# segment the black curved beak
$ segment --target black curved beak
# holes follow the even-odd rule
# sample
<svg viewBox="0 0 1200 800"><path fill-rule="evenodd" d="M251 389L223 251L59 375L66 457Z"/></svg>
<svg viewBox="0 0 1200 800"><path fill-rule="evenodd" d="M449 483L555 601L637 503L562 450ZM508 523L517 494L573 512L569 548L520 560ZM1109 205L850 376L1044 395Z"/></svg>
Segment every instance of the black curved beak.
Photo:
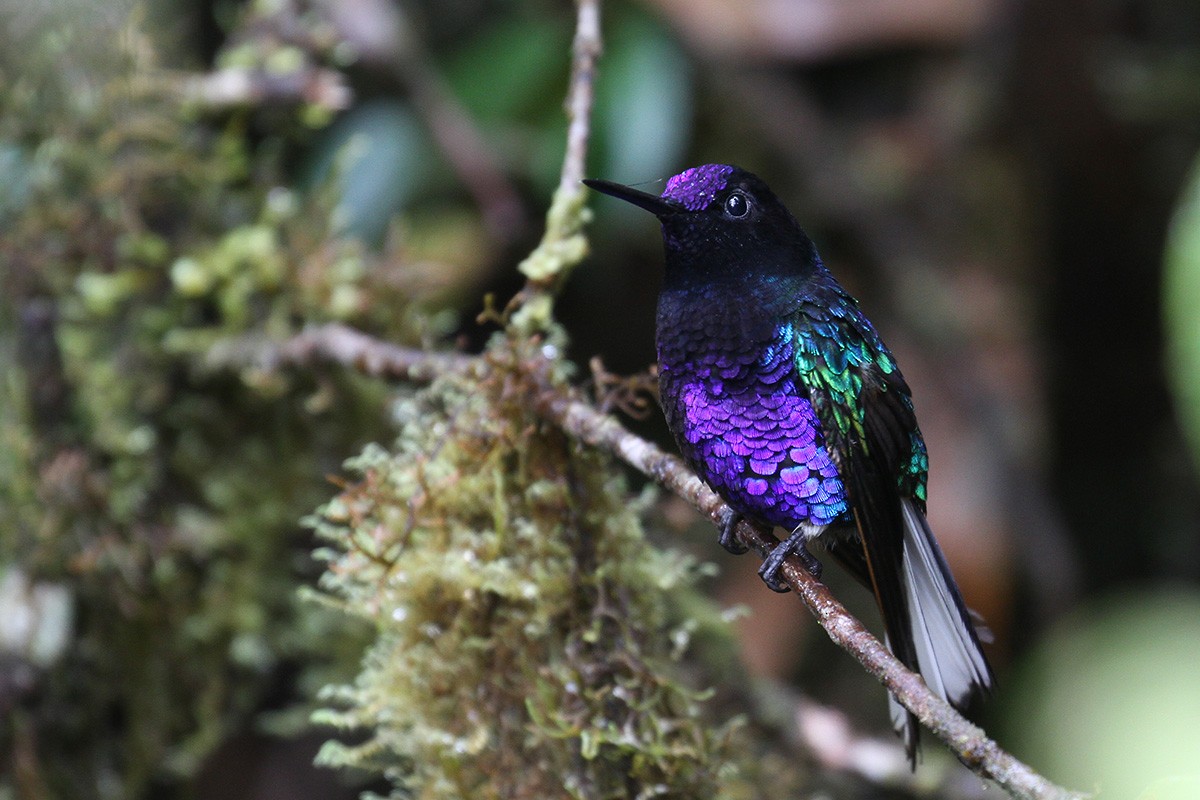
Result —
<svg viewBox="0 0 1200 800"><path fill-rule="evenodd" d="M623 185L609 181L596 179L582 179L584 184L597 191L631 203L651 212L660 218L682 211L682 206L671 200L667 200L655 195Z"/></svg>

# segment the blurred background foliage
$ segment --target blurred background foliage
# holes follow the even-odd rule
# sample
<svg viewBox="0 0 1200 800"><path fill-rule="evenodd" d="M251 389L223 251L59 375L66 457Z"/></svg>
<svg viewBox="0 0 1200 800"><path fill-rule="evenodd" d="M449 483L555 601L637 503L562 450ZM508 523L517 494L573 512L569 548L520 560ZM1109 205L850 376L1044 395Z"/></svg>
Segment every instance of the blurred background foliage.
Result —
<svg viewBox="0 0 1200 800"><path fill-rule="evenodd" d="M547 0L0 1L0 746L0 795L7 797L339 797L406 784L366 771L352 778L310 764L329 731L307 721L319 687L354 683L371 642L397 642L380 608L350 608L352 582L317 603L300 597L330 565L311 558L317 539L300 521L340 491L328 478L369 442L391 443L419 407L381 384L334 368L286 372L214 363L215 344L292 334L309 322L342 321L398 343L478 350L492 330L474 320L486 292L504 300L521 284L513 265L533 247L562 160L573 6ZM1190 662L1200 650L1200 169L1200 6L1186 0L795 1L615 0L603 6L606 50L598 80L591 174L647 186L696 162L738 162L770 180L883 331L913 387L932 455L931 516L968 597L996 630L1001 689L981 715L1005 745L1056 780L1109 797L1173 797L1200 772L1199 705ZM732 628L750 675L787 684L844 711L861 731L885 730L883 692L817 635L797 603L764 592L749 563L714 548L711 526L668 497L619 530L715 563L672 587L721 642L731 633L692 593L696 584L751 613ZM660 245L653 224L615 203L597 202L592 256L558 304L573 359L632 374L650 364ZM678 631L679 611L641 594L650 630ZM721 752L736 704L716 704L714 735L695 752ZM846 582L834 587L864 619L875 619L870 602ZM696 691L716 680L712 658L698 656ZM647 661L672 676L679 659L650 647ZM665 444L660 419L627 422ZM756 794L711 774L698 785ZM863 787L834 783L835 796L861 796ZM614 504L605 482L596 509Z"/></svg>

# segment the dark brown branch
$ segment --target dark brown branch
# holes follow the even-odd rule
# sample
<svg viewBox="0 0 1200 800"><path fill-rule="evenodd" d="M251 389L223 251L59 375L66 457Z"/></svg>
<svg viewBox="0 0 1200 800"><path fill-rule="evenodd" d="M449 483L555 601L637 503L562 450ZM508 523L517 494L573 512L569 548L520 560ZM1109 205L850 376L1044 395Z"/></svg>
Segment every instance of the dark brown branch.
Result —
<svg viewBox="0 0 1200 800"><path fill-rule="evenodd" d="M461 182L474 199L482 214L485 225L493 238L500 243L511 242L520 230L524 217L522 205L518 194L472 116L455 95L436 68L417 31L419 26L406 17L405 4L388 3L378 22L387 29L380 46L369 49L368 55L379 62L408 90L413 106L431 133L434 141ZM330 3L331 20L336 21L343 17L335 3ZM348 15L341 28L353 27Z"/></svg>
<svg viewBox="0 0 1200 800"><path fill-rule="evenodd" d="M394 68L394 74L409 87L414 106L429 128L436 143L463 184L473 196L482 213L489 232L498 242L511 242L520 229L524 216L519 196L493 155L490 148L469 113L457 99L423 54L406 60Z"/></svg>

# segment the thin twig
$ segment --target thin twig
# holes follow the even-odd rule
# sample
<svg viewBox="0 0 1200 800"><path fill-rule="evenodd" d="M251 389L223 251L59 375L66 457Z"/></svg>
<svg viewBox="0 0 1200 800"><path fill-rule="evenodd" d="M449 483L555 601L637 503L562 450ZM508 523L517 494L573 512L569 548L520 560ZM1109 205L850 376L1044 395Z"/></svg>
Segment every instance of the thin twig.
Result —
<svg viewBox="0 0 1200 800"><path fill-rule="evenodd" d="M391 35L381 37L387 46L369 54L407 89L414 108L431 133L435 144L445 157L450 167L474 199L481 212L486 228L495 241L506 244L514 240L524 221L524 212L519 195L470 112L456 96L434 64L434 60L417 32L419 28L408 16L405 3L388 3L378 22L389 28ZM352 14L339 13L337 2L329 2L330 20L336 22L345 15L344 26L353 27Z"/></svg>
<svg viewBox="0 0 1200 800"><path fill-rule="evenodd" d="M581 182L585 175L587 153L590 129L590 114L594 99L594 88L596 63L601 51L599 0L578 0L576 32L573 43L572 73L570 81L570 90L565 104L569 121L566 148L559 186L560 190L584 191Z"/></svg>
<svg viewBox="0 0 1200 800"><path fill-rule="evenodd" d="M590 115L593 104L596 63L602 48L599 18L599 0L577 0L576 30L573 44L572 71L565 105L568 118L567 144L559 183L547 214L546 230L540 243L518 267L528 281L507 306L512 312L512 329L526 333L545 328L551 319L553 297L575 266L586 256L588 244L582 228L587 221L586 190L581 181L585 175L587 150L590 132Z"/></svg>
<svg viewBox="0 0 1200 800"><path fill-rule="evenodd" d="M481 361L478 357L457 353L434 352L398 346L337 323L309 327L283 343L256 337L243 337L222 342L209 351L205 365L210 369L233 368L251 368L271 371L286 366L307 366L324 362L346 366L371 376L426 383L445 373L465 370Z"/></svg>
<svg viewBox="0 0 1200 800"><path fill-rule="evenodd" d="M792 701L795 739L827 769L855 773L875 782L885 780L891 783L913 778L905 751L899 742L894 739L887 741L878 738L861 736L853 731L849 719L839 710L819 704L807 698L799 697Z"/></svg>
<svg viewBox="0 0 1200 800"><path fill-rule="evenodd" d="M427 58L413 56L394 66L393 73L408 86L414 107L428 126L435 142L463 184L473 196L481 211L489 233L500 243L510 243L521 229L524 216L519 195L490 150L489 146L468 111L456 98L443 79L432 67Z"/></svg>
<svg viewBox="0 0 1200 800"><path fill-rule="evenodd" d="M793 709L788 735L801 751L814 759L824 770L856 776L872 784L896 789L916 797L953 797L959 800L987 800L993 791L986 782L964 771L948 760L928 765L919 773L913 773L903 745L895 737L883 738L865 735L855 730L852 721L839 709L822 705L802 696L786 699Z"/></svg>

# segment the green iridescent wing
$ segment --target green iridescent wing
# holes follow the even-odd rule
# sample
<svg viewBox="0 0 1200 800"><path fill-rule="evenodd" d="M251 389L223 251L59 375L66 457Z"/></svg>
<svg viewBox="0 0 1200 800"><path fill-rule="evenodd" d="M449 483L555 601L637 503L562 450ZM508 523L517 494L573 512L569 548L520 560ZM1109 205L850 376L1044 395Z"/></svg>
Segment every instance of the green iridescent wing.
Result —
<svg viewBox="0 0 1200 800"><path fill-rule="evenodd" d="M925 503L928 462L924 443L917 426L910 391L893 358L854 300L842 291L832 291L822 302L804 303L792 319L796 368L822 425L828 444L839 462L867 458L878 468L894 474L900 494L915 498L923 511Z"/></svg>
<svg viewBox="0 0 1200 800"><path fill-rule="evenodd" d="M912 497L924 511L927 460L912 405L910 391L892 357L854 300L837 287L802 304L792 320L795 366L821 424L826 441L844 483L858 535L857 540L825 539L826 549L875 594L892 652L910 669L918 669L918 659L910 625L910 613L903 583L904 531L901 497ZM906 728L906 746L911 758L917 745L916 720L910 717Z"/></svg>

